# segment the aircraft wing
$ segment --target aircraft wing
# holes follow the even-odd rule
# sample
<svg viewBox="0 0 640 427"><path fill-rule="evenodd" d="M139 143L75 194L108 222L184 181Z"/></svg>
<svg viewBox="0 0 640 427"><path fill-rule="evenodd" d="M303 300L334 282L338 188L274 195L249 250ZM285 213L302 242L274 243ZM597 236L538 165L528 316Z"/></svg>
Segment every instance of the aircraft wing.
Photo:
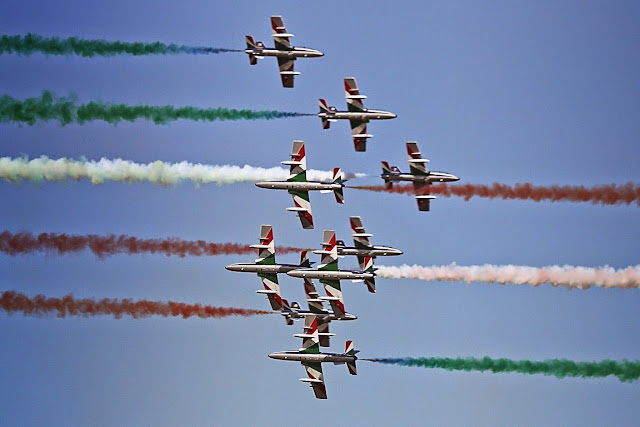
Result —
<svg viewBox="0 0 640 427"><path fill-rule="evenodd" d="M306 182L306 158L304 141L294 139L290 156L291 160L280 162L284 165L290 165L290 174L286 181L299 182Z"/></svg>
<svg viewBox="0 0 640 427"><path fill-rule="evenodd" d="M323 301L320 297L312 280L307 278L303 278L304 284L304 288L309 309L310 313L319 314L326 313L323 305Z"/></svg>
<svg viewBox="0 0 640 427"><path fill-rule="evenodd" d="M294 203L294 207L287 208L287 210L296 212L298 215L303 228L304 229L313 229L313 220L308 191L290 190L288 192L292 195Z"/></svg>
<svg viewBox="0 0 640 427"><path fill-rule="evenodd" d="M283 303L282 298L280 293L280 289L278 281L277 274L267 273L258 273L258 275L261 279L263 284L264 289L256 291L257 293L261 293L266 295L273 310L281 311L283 308Z"/></svg>
<svg viewBox="0 0 640 427"><path fill-rule="evenodd" d="M428 159L424 159L421 154L420 150L416 142L407 142L406 144L408 156L408 161L410 166L410 170L411 174L416 175L427 175L429 172L427 167Z"/></svg>
<svg viewBox="0 0 640 427"><path fill-rule="evenodd" d="M430 211L430 200L436 197L428 194L428 188L429 184L425 184L424 182L414 181L413 184L415 196L418 204L419 211Z"/></svg>
<svg viewBox="0 0 640 427"><path fill-rule="evenodd" d="M295 58L288 58L278 57L279 70L282 82L283 87L290 88L294 88L294 76L300 74L299 72L295 72L294 69Z"/></svg>
<svg viewBox="0 0 640 427"><path fill-rule="evenodd" d="M363 104L362 100L366 98L366 96L360 94L355 78L349 77L344 79L345 93L346 102L347 100L348 111L353 112L361 112L366 111Z"/></svg>
<svg viewBox="0 0 640 427"><path fill-rule="evenodd" d="M350 224L352 231L352 235L354 243L356 248L361 249L368 249L373 248L368 237L372 237L372 234L366 232L365 228L360 217L358 216L350 216ZM360 267L363 271L365 268L365 256L357 256Z"/></svg>
<svg viewBox="0 0 640 427"><path fill-rule="evenodd" d="M324 318L318 317L318 323L319 345L322 347L330 347L330 337L331 335L329 329L330 320Z"/></svg>
<svg viewBox="0 0 640 427"><path fill-rule="evenodd" d="M317 399L327 399L327 395L326 388L324 383L321 363L313 362L301 362L305 367L308 378L300 379L304 382L309 382Z"/></svg>
<svg viewBox="0 0 640 427"><path fill-rule="evenodd" d="M339 280L331 280L321 279L320 282L324 285L327 296L322 298L324 300L328 300L331 306L333 313L337 316L342 318L345 314L345 309L343 297L341 289L341 285Z"/></svg>
<svg viewBox="0 0 640 427"><path fill-rule="evenodd" d="M367 133L366 128L368 121L350 119L351 131L356 151L362 152L366 151L366 140L373 136Z"/></svg>
<svg viewBox="0 0 640 427"><path fill-rule="evenodd" d="M289 38L294 36L292 34L288 34L286 30L285 26L283 22L282 16L271 16L271 23L273 34L274 41L276 49L281 50L293 50Z"/></svg>

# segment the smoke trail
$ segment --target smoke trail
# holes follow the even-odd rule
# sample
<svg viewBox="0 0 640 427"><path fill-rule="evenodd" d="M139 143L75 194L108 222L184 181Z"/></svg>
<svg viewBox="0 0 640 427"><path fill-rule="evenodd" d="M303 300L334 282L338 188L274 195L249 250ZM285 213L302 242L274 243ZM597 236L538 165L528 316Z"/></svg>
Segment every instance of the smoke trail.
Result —
<svg viewBox="0 0 640 427"><path fill-rule="evenodd" d="M42 233L36 236L27 232L13 233L4 230L0 235L0 252L13 256L34 252L41 252L58 254L75 253L89 250L100 258L117 254L138 254L142 253L163 254L167 256L207 256L237 254L248 254L256 252L247 245L236 243L215 243L198 240L191 241L173 238L155 239L142 239L126 235L72 235L53 233ZM278 253L284 253L301 252L304 248L277 246Z"/></svg>
<svg viewBox="0 0 640 427"><path fill-rule="evenodd" d="M580 186L535 186L529 183L517 184L513 186L495 183L491 185L470 184L452 185L441 184L428 187L429 194L446 197L457 196L467 201L474 197L509 199L558 202L559 201L588 202L607 205L624 204L628 205L634 202L640 206L640 185L629 183L622 185L610 184L590 187ZM413 185L397 185L388 190L381 186L364 186L350 187L362 190L414 195Z"/></svg>
<svg viewBox="0 0 640 427"><path fill-rule="evenodd" d="M83 124L90 121L101 120L112 124L116 124L122 121L132 122L138 119L144 119L152 121L156 124L163 124L181 119L210 122L220 120L248 120L286 118L308 116L315 114L275 111L240 110L223 108L208 108L161 106L133 105L93 102L78 105L76 96L59 97L49 91L44 91L40 97L30 98L19 100L7 95L0 96L0 123L5 122L25 123L31 126L38 121L45 121L56 120L63 126L72 123Z"/></svg>
<svg viewBox="0 0 640 427"><path fill-rule="evenodd" d="M640 361L621 361L605 360L598 362L580 362L564 359L552 359L543 361L515 360L501 358L495 359L485 357L480 359L474 358L386 358L360 359L379 363L426 368L439 368L451 371L489 371L495 373L515 372L532 375L537 374L550 375L559 378L571 377L590 378L597 378L611 376L616 376L621 382L630 382L638 380L640 376Z"/></svg>
<svg viewBox="0 0 640 427"><path fill-rule="evenodd" d="M17 312L21 312L26 315L39 317L55 313L57 317L65 317L70 315L83 317L103 315L111 315L118 319L125 315L135 318L148 317L154 315L188 318L192 317L207 318L219 318L233 316L241 316L245 317L257 315L273 314L269 311L215 306L174 302L163 302L144 300L135 301L128 299L121 300L104 298L100 300L90 299L76 299L71 295L67 295L61 298L50 298L40 295L31 298L23 294L12 291L5 291L0 298L0 308L10 314Z"/></svg>
<svg viewBox="0 0 640 427"><path fill-rule="evenodd" d="M57 37L46 37L28 32L25 36L15 35L1 35L0 40L0 54L7 53L16 53L20 55L30 55L37 51L49 55L79 55L84 57L126 55L140 56L145 55L191 54L214 54L226 52L244 52L243 50L194 46L186 46L156 42L152 43L111 41L103 40L91 40L72 37L61 39Z"/></svg>
<svg viewBox="0 0 640 427"><path fill-rule="evenodd" d="M211 183L222 184L266 180L284 180L290 175L286 169L278 167L267 168L244 166L193 164L185 161L178 163L169 163L158 161L146 164L141 164L121 159L112 160L103 158L98 161L63 159L50 159L44 155L36 159L0 157L0 179L12 182L18 182L22 180L41 181L59 181L89 179L92 184L101 184L106 181L129 182L146 182L163 185L174 185L187 180L197 185ZM332 181L332 171L308 170L309 180ZM362 178L365 174L345 173L343 179Z"/></svg>
<svg viewBox="0 0 640 427"><path fill-rule="evenodd" d="M576 288L587 289L591 286L610 288L640 288L640 265L632 266L617 270L607 266L599 268L579 267L566 265L560 266L535 267L510 265L498 266L488 264L477 266L458 266L454 263L448 266L436 266L428 267L403 265L399 267L389 267L381 266L376 271L377 277L399 279L404 278L431 281L462 281L468 283L475 282L526 285L536 286L546 283L556 286L563 286L570 289Z"/></svg>

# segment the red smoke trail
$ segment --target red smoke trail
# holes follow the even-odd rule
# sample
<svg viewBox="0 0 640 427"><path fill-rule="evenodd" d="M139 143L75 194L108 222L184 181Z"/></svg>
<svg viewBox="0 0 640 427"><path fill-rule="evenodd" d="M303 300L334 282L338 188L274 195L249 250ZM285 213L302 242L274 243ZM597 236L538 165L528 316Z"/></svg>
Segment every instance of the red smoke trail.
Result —
<svg viewBox="0 0 640 427"><path fill-rule="evenodd" d="M218 318L232 316L241 316L245 317L259 315L272 314L272 312L259 310L182 303L178 302L163 302L143 300L134 301L130 299L76 299L71 295L67 295L61 298L50 298L40 295L31 298L23 294L12 291L5 291L0 298L0 308L8 313L21 312L25 314L38 317L55 312L58 317L65 317L69 315L89 317L87 316L110 315L120 319L123 315L128 315L134 318L148 317L153 315L189 318L196 316L200 318Z"/></svg>
<svg viewBox="0 0 640 427"><path fill-rule="evenodd" d="M59 254L89 250L99 257L117 254L160 253L168 256L175 255L180 257L191 256L238 254L248 254L256 251L247 245L235 243L213 243L200 240L195 241L183 240L175 238L153 239L141 239L126 235L72 235L53 233L42 233L37 236L24 232L14 234L4 230L0 235L0 252L12 255L38 251L45 252L51 252ZM299 252L306 249L291 247L276 247L279 253Z"/></svg>
<svg viewBox="0 0 640 427"><path fill-rule="evenodd" d="M610 184L590 187L578 186L535 186L529 183L517 184L512 186L496 183L491 185L475 184L466 184L452 185L440 184L429 186L428 193L445 197L457 196L462 197L467 201L473 197L530 200L537 201L559 201L588 202L607 205L624 204L628 205L634 202L640 206L640 185L629 183L622 185ZM414 195L413 185L396 185L390 189L386 189L383 185L375 186L360 186L350 187L356 189Z"/></svg>

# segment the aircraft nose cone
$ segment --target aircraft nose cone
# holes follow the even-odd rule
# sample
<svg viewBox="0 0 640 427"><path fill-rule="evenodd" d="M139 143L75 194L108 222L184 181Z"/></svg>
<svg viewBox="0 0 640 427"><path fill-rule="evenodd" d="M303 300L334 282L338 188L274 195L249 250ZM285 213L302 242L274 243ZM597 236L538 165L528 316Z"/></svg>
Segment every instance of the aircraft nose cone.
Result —
<svg viewBox="0 0 640 427"><path fill-rule="evenodd" d="M238 266L234 264L230 265L225 266L225 269L232 271L238 272L236 271L241 271L241 268Z"/></svg>
<svg viewBox="0 0 640 427"><path fill-rule="evenodd" d="M457 176L450 174L449 179L452 181L457 181L461 179Z"/></svg>
<svg viewBox="0 0 640 427"><path fill-rule="evenodd" d="M254 184L258 187L263 188L268 188L268 183L264 182L257 182Z"/></svg>

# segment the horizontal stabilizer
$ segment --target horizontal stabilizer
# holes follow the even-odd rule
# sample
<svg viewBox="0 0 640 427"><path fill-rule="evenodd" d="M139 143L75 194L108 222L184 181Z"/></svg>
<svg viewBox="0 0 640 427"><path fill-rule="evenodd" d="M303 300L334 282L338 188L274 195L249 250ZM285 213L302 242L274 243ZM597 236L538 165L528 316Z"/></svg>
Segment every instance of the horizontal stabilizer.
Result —
<svg viewBox="0 0 640 427"><path fill-rule="evenodd" d="M292 161L282 161L281 164L284 165L289 165L298 166L304 164L306 164L306 162L299 161L295 161L291 160Z"/></svg>
<svg viewBox="0 0 640 427"><path fill-rule="evenodd" d="M261 294L266 294L268 295L277 294L278 292L274 290L264 290L260 289L262 290L257 290L254 292Z"/></svg>
<svg viewBox="0 0 640 427"><path fill-rule="evenodd" d="M420 159L412 159L408 160L408 163L427 163L431 161L428 159L418 158Z"/></svg>
<svg viewBox="0 0 640 427"><path fill-rule="evenodd" d="M337 334L333 333L323 333L319 332L318 335L321 336L334 336Z"/></svg>
<svg viewBox="0 0 640 427"><path fill-rule="evenodd" d="M293 34L283 33L279 33L275 34L274 32L273 36L274 38L279 37L294 37L294 35ZM276 27L276 30L281 29L279 30L283 30L286 28L284 27Z"/></svg>
<svg viewBox="0 0 640 427"><path fill-rule="evenodd" d="M436 199L436 196L428 195L416 195L415 198L418 199L425 199L423 200L430 199Z"/></svg>
<svg viewBox="0 0 640 427"><path fill-rule="evenodd" d="M301 378L298 380L302 382L315 383L323 383L323 381L319 379L311 378Z"/></svg>
<svg viewBox="0 0 640 427"><path fill-rule="evenodd" d="M371 138L374 136L371 134L353 134L352 137L355 138Z"/></svg>
<svg viewBox="0 0 640 427"><path fill-rule="evenodd" d="M284 76L291 76L300 75L300 72L290 71L280 71L280 74Z"/></svg>
<svg viewBox="0 0 640 427"><path fill-rule="evenodd" d="M320 300L325 301L338 301L342 300L338 297L326 296L322 296L324 297L320 297Z"/></svg>
<svg viewBox="0 0 640 427"><path fill-rule="evenodd" d="M346 95L345 99L365 99L368 97L365 95Z"/></svg>
<svg viewBox="0 0 640 427"><path fill-rule="evenodd" d="M294 212L308 212L308 209L303 207L288 207L290 208L286 208L286 210Z"/></svg>

